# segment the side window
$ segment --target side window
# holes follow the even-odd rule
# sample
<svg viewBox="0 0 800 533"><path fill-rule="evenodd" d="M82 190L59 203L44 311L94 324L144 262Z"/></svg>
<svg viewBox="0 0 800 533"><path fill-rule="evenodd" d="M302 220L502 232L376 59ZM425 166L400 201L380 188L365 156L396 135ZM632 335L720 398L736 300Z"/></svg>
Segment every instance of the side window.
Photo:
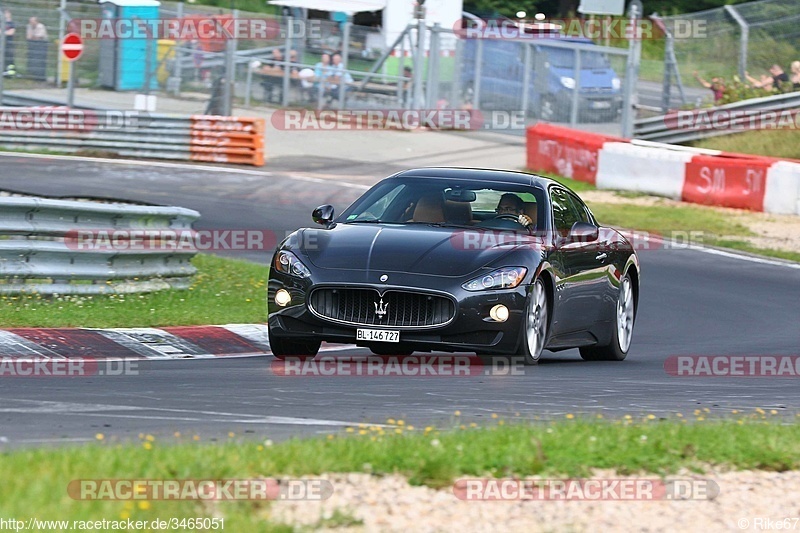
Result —
<svg viewBox="0 0 800 533"><path fill-rule="evenodd" d="M567 196L577 216L579 221L590 223L594 223L593 222L590 215L588 210L583 202L578 198L575 195L569 194Z"/></svg>
<svg viewBox="0 0 800 533"><path fill-rule="evenodd" d="M554 228L562 237L566 237L575 222L581 220L567 194L563 189L553 188L551 191L551 200L553 212L553 218Z"/></svg>

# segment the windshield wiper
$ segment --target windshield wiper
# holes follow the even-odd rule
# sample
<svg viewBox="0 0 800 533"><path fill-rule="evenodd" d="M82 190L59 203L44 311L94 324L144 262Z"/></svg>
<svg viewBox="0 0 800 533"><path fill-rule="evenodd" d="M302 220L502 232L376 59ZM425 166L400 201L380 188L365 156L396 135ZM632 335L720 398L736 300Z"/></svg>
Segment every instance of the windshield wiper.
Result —
<svg viewBox="0 0 800 533"><path fill-rule="evenodd" d="M384 222L378 219L365 219L359 220L355 220L345 221L344 223L348 224L359 223L359 224L364 223L382 223Z"/></svg>

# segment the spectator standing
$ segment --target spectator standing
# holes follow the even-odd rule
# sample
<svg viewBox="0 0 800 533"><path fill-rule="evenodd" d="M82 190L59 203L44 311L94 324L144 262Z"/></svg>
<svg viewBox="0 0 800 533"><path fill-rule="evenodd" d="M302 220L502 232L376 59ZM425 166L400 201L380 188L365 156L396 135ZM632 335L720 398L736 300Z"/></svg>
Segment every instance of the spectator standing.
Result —
<svg viewBox="0 0 800 533"><path fill-rule="evenodd" d="M715 104L719 102L723 99L725 88L724 82L723 78L714 76L709 82L700 77L697 71L695 71L694 75L697 80L702 86L711 90L713 94Z"/></svg>
<svg viewBox="0 0 800 533"><path fill-rule="evenodd" d="M16 30L15 24L12 18L12 12L8 9L4 9L5 23L5 36L6 40L5 47L5 69L3 75L6 76L12 77L16 75L15 61L15 50L14 37Z"/></svg>
<svg viewBox="0 0 800 533"><path fill-rule="evenodd" d="M800 90L800 61L795 61L791 63L790 70L791 71L790 80L792 83L792 90Z"/></svg>
<svg viewBox="0 0 800 533"><path fill-rule="evenodd" d="M33 79L46 80L46 69L48 46L48 33L45 25L38 20L37 17L30 17L26 30L26 35L28 50L28 73Z"/></svg>

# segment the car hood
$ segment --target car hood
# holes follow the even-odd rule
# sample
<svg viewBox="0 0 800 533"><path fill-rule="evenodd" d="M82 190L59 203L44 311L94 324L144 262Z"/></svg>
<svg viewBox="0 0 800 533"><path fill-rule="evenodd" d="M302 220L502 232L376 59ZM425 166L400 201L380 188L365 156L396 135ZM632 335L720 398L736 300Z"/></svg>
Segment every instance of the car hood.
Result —
<svg viewBox="0 0 800 533"><path fill-rule="evenodd" d="M498 264L505 256L520 250L534 250L540 254L542 246L540 239L519 233L422 225L339 224L331 230L313 231L314 239L309 239L310 235L301 235L301 240L304 244L299 251L316 267L324 269L377 270L384 272L398 272L457 277L465 276L485 266L503 266Z"/></svg>

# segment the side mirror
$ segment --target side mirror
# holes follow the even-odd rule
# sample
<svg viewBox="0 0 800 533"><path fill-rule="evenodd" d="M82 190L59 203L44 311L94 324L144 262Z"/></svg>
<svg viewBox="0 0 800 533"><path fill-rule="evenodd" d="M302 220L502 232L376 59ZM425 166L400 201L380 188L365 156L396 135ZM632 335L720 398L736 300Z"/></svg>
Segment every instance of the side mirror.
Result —
<svg viewBox="0 0 800 533"><path fill-rule="evenodd" d="M597 240L599 237L599 228L590 223L579 221L573 225L569 233L568 242L591 242Z"/></svg>
<svg viewBox="0 0 800 533"><path fill-rule="evenodd" d="M312 218L315 223L328 227L331 225L334 218L334 210L333 206L327 204L317 207L312 213Z"/></svg>

